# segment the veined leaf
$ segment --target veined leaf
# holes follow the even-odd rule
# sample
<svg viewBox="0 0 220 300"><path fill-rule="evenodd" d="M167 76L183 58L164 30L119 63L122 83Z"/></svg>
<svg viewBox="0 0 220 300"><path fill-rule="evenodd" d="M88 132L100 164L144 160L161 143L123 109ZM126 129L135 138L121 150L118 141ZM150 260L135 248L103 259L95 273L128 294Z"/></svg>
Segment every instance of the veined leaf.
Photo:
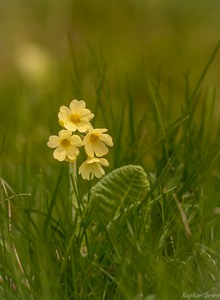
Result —
<svg viewBox="0 0 220 300"><path fill-rule="evenodd" d="M142 201L149 189L149 183L147 177L147 175L144 170L141 166L133 165L128 165L119 168L113 171L104 177L91 189L89 197L89 207L91 210L93 217L98 218L102 223L106 225L113 220L115 216L119 214L121 210L126 210L135 204L139 203ZM84 196L84 201L88 201L88 195Z"/></svg>

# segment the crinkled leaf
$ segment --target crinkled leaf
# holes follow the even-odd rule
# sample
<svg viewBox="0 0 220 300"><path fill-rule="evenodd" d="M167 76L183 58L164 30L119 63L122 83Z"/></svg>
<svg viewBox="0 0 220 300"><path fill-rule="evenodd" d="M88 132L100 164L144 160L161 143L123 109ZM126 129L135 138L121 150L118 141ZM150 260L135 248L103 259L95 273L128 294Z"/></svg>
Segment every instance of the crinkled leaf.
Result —
<svg viewBox="0 0 220 300"><path fill-rule="evenodd" d="M149 183L147 177L147 175L141 166L133 165L128 165L119 168L113 171L104 177L91 189L89 197L89 206L91 210L93 217L98 218L102 223L106 225L114 219L114 218L122 209L125 210L133 205L141 202L145 196L149 189ZM88 194L84 199L84 201L88 201Z"/></svg>

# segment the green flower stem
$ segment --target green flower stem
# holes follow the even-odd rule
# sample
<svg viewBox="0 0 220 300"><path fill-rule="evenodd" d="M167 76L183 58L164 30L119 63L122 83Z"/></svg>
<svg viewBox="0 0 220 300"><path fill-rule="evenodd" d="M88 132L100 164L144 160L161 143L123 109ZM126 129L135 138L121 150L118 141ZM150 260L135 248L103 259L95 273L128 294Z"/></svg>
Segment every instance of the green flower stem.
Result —
<svg viewBox="0 0 220 300"><path fill-rule="evenodd" d="M70 199L71 207L72 217L72 221L74 221L75 216L75 212L78 206L77 195L78 195L77 180L76 164L76 160L75 162L70 162L69 165L69 169L70 187Z"/></svg>

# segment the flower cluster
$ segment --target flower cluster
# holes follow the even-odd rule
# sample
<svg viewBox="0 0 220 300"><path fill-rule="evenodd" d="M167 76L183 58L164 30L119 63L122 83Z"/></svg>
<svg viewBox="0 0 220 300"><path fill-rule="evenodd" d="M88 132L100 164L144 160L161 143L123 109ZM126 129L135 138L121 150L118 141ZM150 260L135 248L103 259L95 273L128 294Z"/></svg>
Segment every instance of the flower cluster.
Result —
<svg viewBox="0 0 220 300"><path fill-rule="evenodd" d="M93 128L90 122L94 116L89 109L86 108L86 103L82 100L79 101L75 99L70 103L69 107L61 106L58 114L59 124L65 129L59 130L58 136L54 135L50 136L47 145L51 148L55 148L53 155L54 158L61 161L75 162L79 153L79 148L84 146L87 157L86 161L79 167L79 174L81 174L83 179L91 180L94 176L98 178L102 177L105 173L105 172L102 166L108 166L109 164L107 160L103 156L107 154L108 150L107 146L113 146L112 137L106 133L108 129Z"/></svg>

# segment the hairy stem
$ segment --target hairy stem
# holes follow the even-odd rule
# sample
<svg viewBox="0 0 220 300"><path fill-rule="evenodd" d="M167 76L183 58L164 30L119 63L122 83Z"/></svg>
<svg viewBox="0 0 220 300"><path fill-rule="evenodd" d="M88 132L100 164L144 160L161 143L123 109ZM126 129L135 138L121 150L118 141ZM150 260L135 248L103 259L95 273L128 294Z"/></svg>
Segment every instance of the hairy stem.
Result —
<svg viewBox="0 0 220 300"><path fill-rule="evenodd" d="M71 207L72 217L72 221L74 221L75 215L75 211L78 206L77 199L78 190L77 187L77 178L76 165L76 161L69 163L69 169L70 187L70 199Z"/></svg>

